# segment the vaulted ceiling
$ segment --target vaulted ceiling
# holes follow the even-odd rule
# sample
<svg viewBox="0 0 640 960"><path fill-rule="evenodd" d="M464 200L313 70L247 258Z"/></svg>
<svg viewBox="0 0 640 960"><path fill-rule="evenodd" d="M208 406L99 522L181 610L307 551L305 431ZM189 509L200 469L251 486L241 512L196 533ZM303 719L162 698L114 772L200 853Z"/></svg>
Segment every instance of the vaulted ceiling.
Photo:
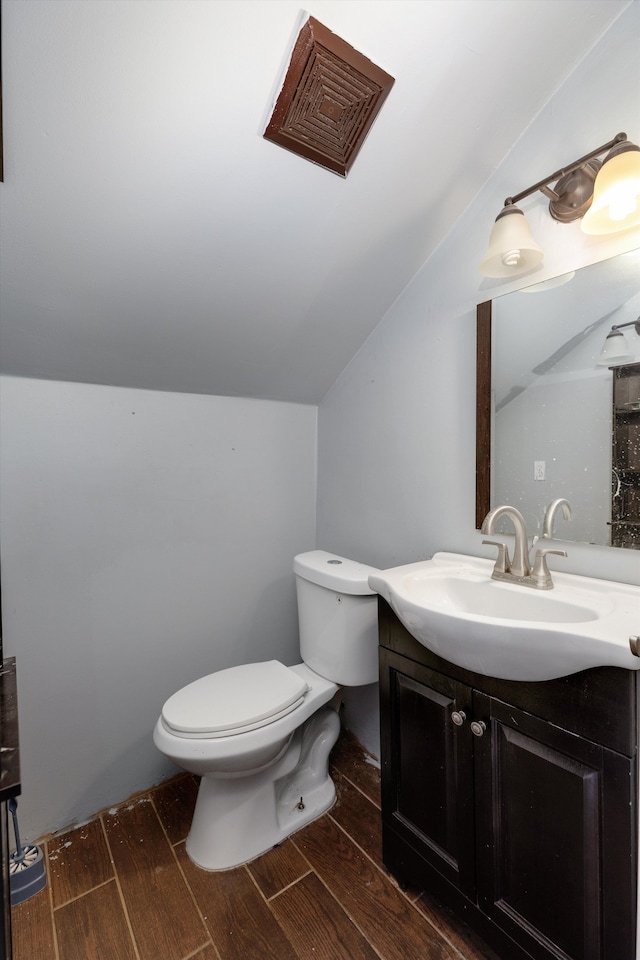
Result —
<svg viewBox="0 0 640 960"><path fill-rule="evenodd" d="M3 0L4 183L1 187L1 370L12 375L146 388L317 403L532 120L630 0L310 0L305 14L293 0ZM262 138L294 43L307 12L394 77L396 81L346 180Z"/></svg>

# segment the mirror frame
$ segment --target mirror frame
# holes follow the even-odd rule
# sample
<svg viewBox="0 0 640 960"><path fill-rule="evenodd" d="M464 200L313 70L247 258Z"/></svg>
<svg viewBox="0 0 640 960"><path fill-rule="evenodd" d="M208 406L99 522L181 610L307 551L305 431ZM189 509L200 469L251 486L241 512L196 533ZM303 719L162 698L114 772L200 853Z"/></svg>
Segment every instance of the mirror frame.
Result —
<svg viewBox="0 0 640 960"><path fill-rule="evenodd" d="M492 349L492 300L477 304L476 313L476 529L480 529L484 519L490 510L491 470L491 371Z"/></svg>

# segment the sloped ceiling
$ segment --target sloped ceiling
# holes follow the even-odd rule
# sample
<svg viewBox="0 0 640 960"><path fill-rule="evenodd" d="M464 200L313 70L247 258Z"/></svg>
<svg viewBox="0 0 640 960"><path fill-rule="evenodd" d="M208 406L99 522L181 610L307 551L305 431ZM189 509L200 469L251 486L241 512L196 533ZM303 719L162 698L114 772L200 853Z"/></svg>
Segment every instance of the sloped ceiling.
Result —
<svg viewBox="0 0 640 960"><path fill-rule="evenodd" d="M1 370L12 375L177 391L317 403L483 185L527 125L629 0L310 0L306 12L290 0L2 0L5 183L1 185ZM343 179L262 138L294 41L307 14L311 14L397 80L348 177Z"/></svg>

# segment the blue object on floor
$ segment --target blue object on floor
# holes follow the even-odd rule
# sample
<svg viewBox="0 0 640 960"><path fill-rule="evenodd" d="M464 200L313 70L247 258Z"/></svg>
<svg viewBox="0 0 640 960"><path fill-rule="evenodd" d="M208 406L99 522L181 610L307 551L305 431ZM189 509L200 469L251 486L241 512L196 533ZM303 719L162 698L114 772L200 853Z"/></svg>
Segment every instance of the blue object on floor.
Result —
<svg viewBox="0 0 640 960"><path fill-rule="evenodd" d="M17 801L12 798L8 800L9 812L11 812L16 843L16 850L10 854L9 862L11 906L18 905L37 893L46 886L46 871L42 851L35 845L22 845L20 839L17 818Z"/></svg>

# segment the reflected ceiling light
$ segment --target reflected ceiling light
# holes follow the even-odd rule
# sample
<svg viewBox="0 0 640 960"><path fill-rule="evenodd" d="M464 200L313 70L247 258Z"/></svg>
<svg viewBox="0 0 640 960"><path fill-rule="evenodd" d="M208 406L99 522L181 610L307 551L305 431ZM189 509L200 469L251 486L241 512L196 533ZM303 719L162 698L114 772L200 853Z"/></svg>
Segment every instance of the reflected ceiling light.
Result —
<svg viewBox="0 0 640 960"><path fill-rule="evenodd" d="M597 362L600 365L604 365L609 366L636 360L636 356L631 350L625 335L621 332L622 328L633 326L636 332L640 337L640 316L637 320L613 326L610 332L607 336L600 356Z"/></svg>
<svg viewBox="0 0 640 960"><path fill-rule="evenodd" d="M568 223L584 217L582 228L588 234L608 234L640 225L640 148L628 141L626 133L619 133L613 139L523 191L511 197L507 198L491 232L488 250L480 264L480 272L485 276L495 278L515 276L530 271L543 260L543 252L533 238L524 214L515 204L538 190L550 199L549 208L550 215L559 222ZM604 153L608 153L603 162L595 158ZM555 182L554 189L548 185Z"/></svg>
<svg viewBox="0 0 640 960"><path fill-rule="evenodd" d="M575 276L575 270L571 272L555 277L521 288L517 293L537 293L552 289L564 285L572 280Z"/></svg>

